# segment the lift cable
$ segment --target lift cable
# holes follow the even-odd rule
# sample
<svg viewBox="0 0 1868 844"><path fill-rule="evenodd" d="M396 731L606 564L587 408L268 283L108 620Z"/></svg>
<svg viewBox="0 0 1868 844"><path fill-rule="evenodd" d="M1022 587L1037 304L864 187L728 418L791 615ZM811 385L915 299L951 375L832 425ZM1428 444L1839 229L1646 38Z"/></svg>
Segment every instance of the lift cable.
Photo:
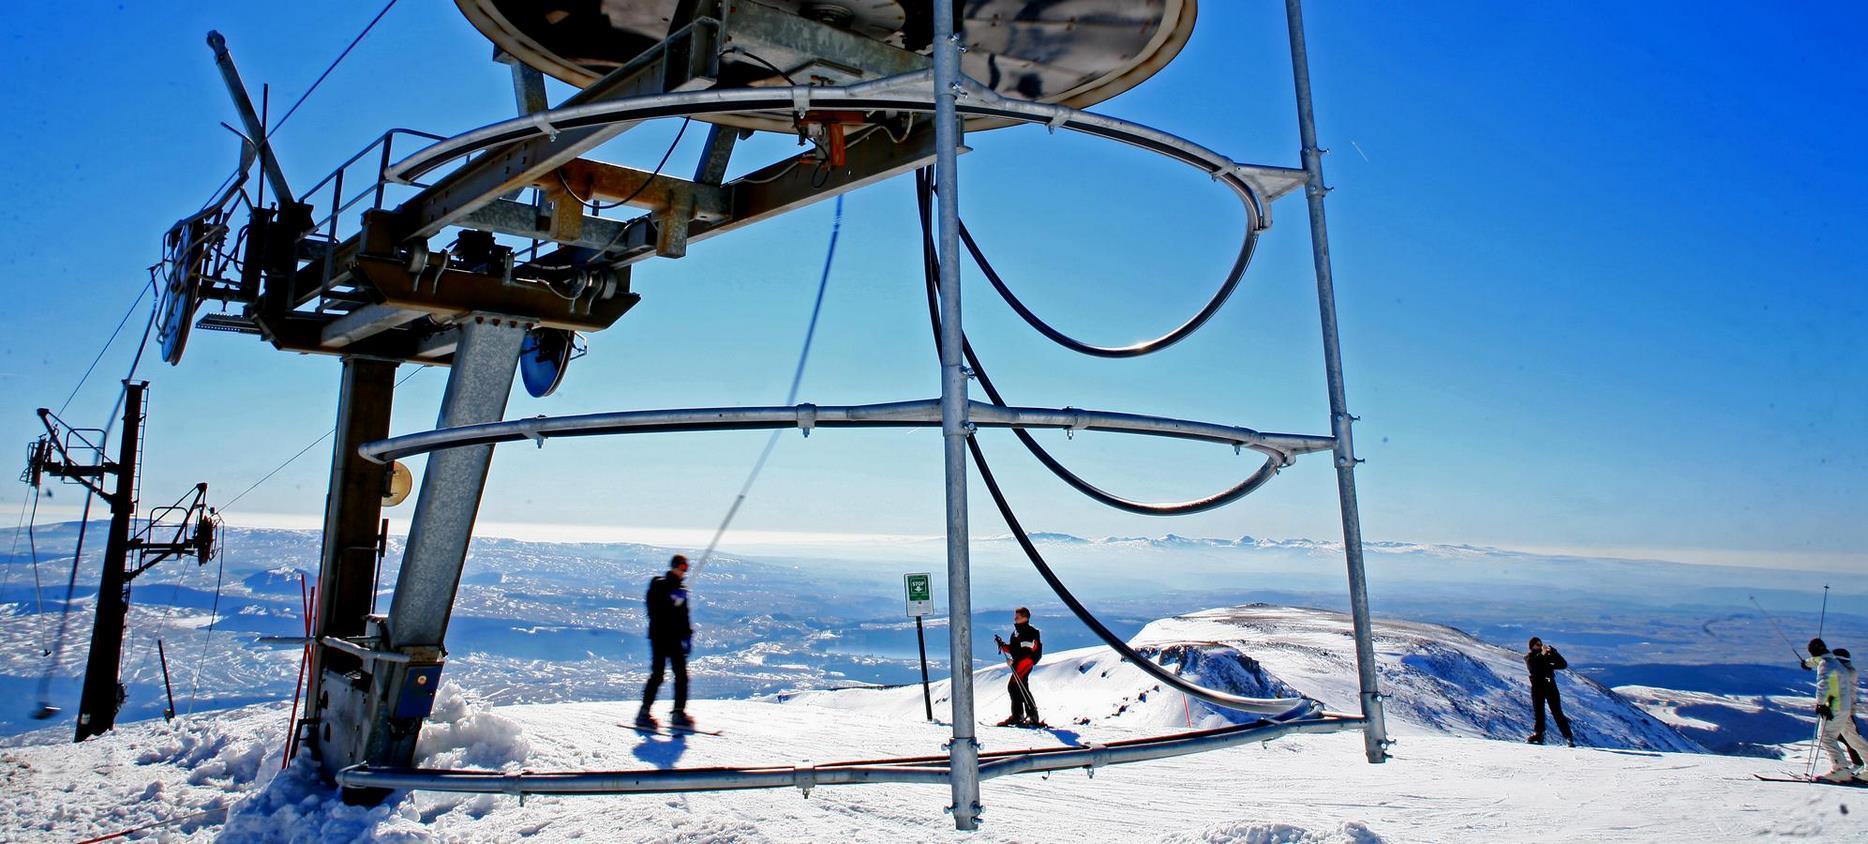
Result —
<svg viewBox="0 0 1868 844"><path fill-rule="evenodd" d="M785 405L795 404L812 347L836 251L842 221L844 199L843 195L837 195L829 242L814 303L787 396ZM766 464L776 445L782 430L775 428L769 436L759 456L706 548L691 568L694 573L711 557Z"/></svg>
<svg viewBox="0 0 1868 844"><path fill-rule="evenodd" d="M1245 497L1268 482L1285 463L1282 457L1271 457L1255 472L1231 488L1202 498L1179 502L1159 503L1141 502L1117 496L1091 484L1067 468L1037 441L1036 437L1026 430L1014 428L1013 433L1031 454L1058 478L1088 497L1110 507L1143 515L1168 516L1192 514L1224 506ZM917 170L917 188L922 227L924 266L930 319L938 320L936 276L938 272L930 210L933 187L928 170ZM963 353L976 378L992 403L1003 406L1008 404L990 379L985 368L968 341L963 337Z"/></svg>
<svg viewBox="0 0 1868 844"><path fill-rule="evenodd" d="M8 564L4 574L0 576L0 601L4 601L4 597L10 588L10 584L13 574L12 560L16 557L19 540L25 528L28 509L28 504L36 501L38 491L35 486L33 499L22 496L21 507L7 558Z"/></svg>
<svg viewBox="0 0 1868 844"><path fill-rule="evenodd" d="M223 515L231 509L234 504L271 479L309 451L333 436L337 428L333 426L300 449L218 508ZM413 370L398 381L395 386L399 389L417 374L427 369L428 365L423 365Z"/></svg>
<svg viewBox="0 0 1868 844"><path fill-rule="evenodd" d="M1209 689L1190 682L1138 653L1105 625L1078 600L1050 567L1029 537L996 481L975 436L968 435L967 443L974 465L1012 535L1040 575L1077 618L1107 645L1143 672L1189 696L1221 708L1270 716L1277 720L1306 717L1322 711L1321 703L1309 698L1252 698ZM938 306L930 314L937 352L942 347ZM918 173L917 185L925 199L930 184L924 169ZM938 274L938 263L924 263L924 272L930 283ZM923 221L927 219L923 204Z"/></svg>
<svg viewBox="0 0 1868 844"><path fill-rule="evenodd" d="M267 132L268 136L276 134L283 125L321 84L366 36L372 31L374 27L396 4L399 0L390 0L316 79L287 111Z"/></svg>
<svg viewBox="0 0 1868 844"><path fill-rule="evenodd" d="M188 710L184 715L192 715L194 710L200 683L201 672L206 660L212 636L218 621L218 607L222 596L225 564L228 553L228 535L223 531L217 539L219 546L216 553L217 569L213 602L211 607L209 623L205 629L191 680Z"/></svg>
<svg viewBox="0 0 1868 844"><path fill-rule="evenodd" d="M142 287L138 295L85 371L59 408L59 413L64 413L116 339L133 314L154 285L153 279Z"/></svg>
<svg viewBox="0 0 1868 844"><path fill-rule="evenodd" d="M46 650L47 663L38 683L39 705L33 716L41 721L60 711L50 702L50 683L61 662L72 609L76 583L88 534L89 518L96 494L87 488L72 557L72 563L65 598L61 607L58 626L51 648ZM134 380L156 319L157 309L152 305L150 315L124 381ZM100 352L100 359L148 291L154 284L153 276ZM120 389L109 420L105 423L103 440L107 442L125 398L128 389ZM31 528L29 524L29 541L31 537ZM87 369L86 379L92 370Z"/></svg>

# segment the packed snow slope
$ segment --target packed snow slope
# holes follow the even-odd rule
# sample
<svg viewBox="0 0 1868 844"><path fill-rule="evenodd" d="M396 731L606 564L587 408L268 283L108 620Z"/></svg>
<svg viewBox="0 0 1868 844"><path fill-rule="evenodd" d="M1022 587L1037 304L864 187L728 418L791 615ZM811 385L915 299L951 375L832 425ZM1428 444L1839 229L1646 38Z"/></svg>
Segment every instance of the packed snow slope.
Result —
<svg viewBox="0 0 1868 844"><path fill-rule="evenodd" d="M1148 624L1129 643L1141 652L1207 688L1255 697L1310 696L1337 711L1360 711L1350 619L1345 613L1257 604L1197 612ZM1528 679L1521 655L1446 626L1379 619L1374 626L1374 640L1390 732L1396 735L1457 735L1521 741L1532 731ZM1029 680L1043 717L1051 725L1116 724L1136 728L1213 726L1250 717L1192 700L1162 685L1104 646L1047 654ZM1696 752L1703 748L1614 692L1572 672L1558 672L1565 708L1581 744L1612 748ZM797 693L783 698L837 709L858 709L908 717L925 711L919 686ZM1008 670L1002 666L978 674L977 710L982 720L995 722L1009 712ZM937 713L949 704L950 684L943 680L932 688Z"/></svg>
<svg viewBox="0 0 1868 844"><path fill-rule="evenodd" d="M43 744L0 749L0 841L72 841L142 828L130 840L273 842L561 841L646 842L1052 841L1271 842L1545 841L1868 840L1868 791L1798 783L1763 783L1751 777L1763 760L1695 754L1534 746L1460 736L1418 735L1402 739L1388 764L1367 765L1356 733L1298 737L1175 759L1050 775L1005 777L983 783L984 823L977 834L957 833L942 810L950 798L943 786L825 786L803 797L795 790L596 797L531 797L399 792L374 809L343 805L302 759L281 773L278 760L287 714L283 706L252 706L177 720L137 722L76 746L62 729L36 734ZM447 684L417 752L419 765L538 771L789 764L938 753L948 728L897 714L756 701L696 701L691 710L723 736L645 736L619 724L634 711L634 702L539 704L480 709ZM1094 723L1049 731L982 728L978 734L987 751L1113 740L1162 732L1130 724Z"/></svg>

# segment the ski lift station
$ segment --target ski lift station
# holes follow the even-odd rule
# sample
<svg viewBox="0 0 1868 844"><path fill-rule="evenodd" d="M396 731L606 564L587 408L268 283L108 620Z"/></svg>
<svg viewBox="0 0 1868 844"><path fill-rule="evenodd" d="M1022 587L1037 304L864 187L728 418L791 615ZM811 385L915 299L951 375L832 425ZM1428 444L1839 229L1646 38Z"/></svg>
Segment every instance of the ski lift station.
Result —
<svg viewBox="0 0 1868 844"><path fill-rule="evenodd" d="M1286 163L1240 163L1221 151L1228 138L1193 139L1091 110L1171 64L1196 27L1197 0L455 0L511 74L514 117L449 136L391 127L322 179L286 172L269 145L270 106L240 80L233 43L208 35L243 140L235 173L206 206L164 235L156 329L163 359L178 365L197 330L254 335L280 351L334 356L341 384L303 701L291 739L352 802L375 803L399 788L525 794L621 794L904 783L948 785L956 827L976 828L983 778L1148 761L1312 732L1361 731L1368 763L1388 758L1363 570L1350 413L1346 402L1300 0L1285 0L1299 133ZM656 432L939 426L944 457L949 667L956 679L971 676L968 474L975 471L1032 564L1066 606L1110 647L1170 688L1251 717L1231 726L1104 744L981 752L970 682L952 684L951 741L920 756L808 765L518 773L414 768L415 749L445 667L448 626L490 464L498 444ZM630 273L639 262L680 259L691 245L890 179L915 180L923 242L922 265L941 391L877 404L798 404L776 406L683 407L506 419L515 373L532 396L550 395L583 350L582 335L611 328L638 304ZM1360 712L1331 712L1309 698L1255 699L1204 688L1134 652L1077 599L1031 543L978 444L981 430L1007 428L1055 475L1097 502L1131 512L1168 516L1226 506L1258 490L1298 459L1334 461L1360 690ZM1016 298L961 222L959 155L1019 123L1090 136L1191 167L1244 208L1235 259L1205 305L1165 336L1117 348L1087 344L1054 328ZM1279 202L1307 208L1330 411L1311 434L1258 431L1245 420L1206 421L1149 415L1144 408L1028 407L1004 399L967 343L960 299L961 262L970 260L1033 330L1080 354L1121 359L1160 351L1201 329L1238 287ZM1193 441L1263 457L1234 488L1185 502L1131 501L1073 474L1029 434L1033 429L1092 430ZM686 118L707 131L699 161L665 160L651 171L595 160L589 153L646 121ZM449 368L434 429L391 435L390 413L400 365ZM385 614L373 606L385 537L382 508L411 492L415 502L404 555ZM758 132L797 138L805 150L727 179L735 147ZM207 555L214 524L197 496L178 505L183 531L155 553ZM79 738L108 728L115 710L104 682L94 700L88 678ZM68 453L51 420L41 469L104 475ZM134 466L138 417L126 411L118 466ZM547 102L547 76L577 89L560 103ZM419 483L397 461L426 456ZM114 682L114 663L90 666Z"/></svg>

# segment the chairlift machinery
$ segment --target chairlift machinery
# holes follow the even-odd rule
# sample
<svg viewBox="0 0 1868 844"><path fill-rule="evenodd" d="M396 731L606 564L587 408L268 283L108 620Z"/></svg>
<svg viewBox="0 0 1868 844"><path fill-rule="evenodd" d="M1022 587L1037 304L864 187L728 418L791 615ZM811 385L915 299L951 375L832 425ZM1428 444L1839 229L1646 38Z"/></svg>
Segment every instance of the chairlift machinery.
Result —
<svg viewBox="0 0 1868 844"><path fill-rule="evenodd" d="M244 131L236 174L203 209L181 220L164 236L158 326L165 360L179 363L193 327L257 335L280 350L339 356L342 378L314 628L309 710L295 736L352 800L369 802L401 787L534 793L635 792L879 782L947 782L957 827L975 828L981 777L1157 758L1296 732L1362 730L1369 762L1385 760L1387 744L1370 635L1353 477L1354 459L1345 405L1299 0L1287 0L1303 167L1245 164L1163 131L1082 110L1139 84L1174 59L1193 31L1196 0L457 0L458 8L511 68L518 117L449 137L393 127L307 190L294 191L268 142L265 108L256 109L220 34L208 38ZM490 786L481 774L409 769L445 660L444 638L494 445L500 441L656 431L939 424L946 456L951 668L956 678L970 675L970 595L965 467L968 440L979 427L1098 429L1221 443L1267 455L1260 483L1304 453L1332 451L1338 475L1363 711L1346 715L1210 693L1223 704L1267 714L1252 724L1125 745L980 755L968 682L954 684L953 739L943 757L831 766L508 777ZM959 302L958 166L962 135L1019 123L1083 133L1159 154L1203 172L1242 201L1248 223L1239 257L1214 309L1237 281L1278 197L1307 192L1332 411L1330 435L1296 435L1122 413L969 402ZM633 265L652 258L680 259L692 244L918 169L931 168L938 193L938 298L942 385L939 398L879 405L677 409L503 421L516 367L531 395L549 395L581 349L579 334L607 329L641 302L629 283ZM588 152L647 120L687 117L708 127L702 154L688 177L594 160ZM428 455L389 612L371 612L380 515L399 455ZM394 369L407 362L451 368L435 431L389 437ZM726 179L736 142L759 131L795 135L808 151ZM546 101L546 75L579 89L556 107Z"/></svg>
<svg viewBox="0 0 1868 844"><path fill-rule="evenodd" d="M20 479L38 489L49 477L80 485L108 503L111 513L100 577L93 629L74 738L79 741L110 731L126 695L119 678L132 581L168 559L192 557L201 565L214 557L220 524L217 512L206 504L208 485L200 482L172 504L148 510L139 528L136 524L147 383L126 381L118 453L114 459L107 456L106 431L72 427L46 407L37 411L46 432L29 444L27 465ZM48 720L60 711L48 700L42 700L33 717ZM115 479L114 486L104 486L106 475Z"/></svg>

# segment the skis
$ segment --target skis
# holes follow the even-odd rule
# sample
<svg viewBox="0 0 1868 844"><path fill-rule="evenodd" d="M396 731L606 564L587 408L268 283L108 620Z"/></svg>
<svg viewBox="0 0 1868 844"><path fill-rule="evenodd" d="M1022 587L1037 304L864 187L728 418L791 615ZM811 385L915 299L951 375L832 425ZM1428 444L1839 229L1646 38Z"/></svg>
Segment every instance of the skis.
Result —
<svg viewBox="0 0 1868 844"><path fill-rule="evenodd" d="M619 726L634 730L640 733L669 736L678 735L695 735L724 736L724 731L699 729L698 727L667 724L650 725L633 722L621 722Z"/></svg>
<svg viewBox="0 0 1868 844"><path fill-rule="evenodd" d="M1868 782L1858 779L1839 782L1788 774L1775 776L1762 774L1753 774L1758 781L1775 782L1786 782L1837 786L1857 788L1868 788Z"/></svg>
<svg viewBox="0 0 1868 844"><path fill-rule="evenodd" d="M1005 724L1000 724L996 722L987 722L981 721L979 726L993 728L1022 729L1051 730L1050 725L1041 722L1035 723Z"/></svg>

